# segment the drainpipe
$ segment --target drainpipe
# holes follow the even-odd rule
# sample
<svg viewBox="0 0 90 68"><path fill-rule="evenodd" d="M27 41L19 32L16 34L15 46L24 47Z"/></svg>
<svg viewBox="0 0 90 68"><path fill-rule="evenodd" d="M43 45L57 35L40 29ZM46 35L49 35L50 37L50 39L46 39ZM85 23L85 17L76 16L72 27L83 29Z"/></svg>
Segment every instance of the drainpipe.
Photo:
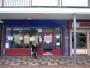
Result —
<svg viewBox="0 0 90 68"><path fill-rule="evenodd" d="M76 61L76 14L73 15L74 19L73 17L73 22L74 34L74 64L78 63Z"/></svg>

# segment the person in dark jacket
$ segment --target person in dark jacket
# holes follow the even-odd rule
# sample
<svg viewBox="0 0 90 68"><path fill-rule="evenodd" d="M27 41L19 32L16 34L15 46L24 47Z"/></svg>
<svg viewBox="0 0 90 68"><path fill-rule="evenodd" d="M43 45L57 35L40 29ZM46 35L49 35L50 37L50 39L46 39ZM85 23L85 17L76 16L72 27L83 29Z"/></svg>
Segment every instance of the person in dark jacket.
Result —
<svg viewBox="0 0 90 68"><path fill-rule="evenodd" d="M34 43L32 45L32 52L33 52L32 56L35 58L37 58L37 54L36 56L37 52L37 45L38 44Z"/></svg>

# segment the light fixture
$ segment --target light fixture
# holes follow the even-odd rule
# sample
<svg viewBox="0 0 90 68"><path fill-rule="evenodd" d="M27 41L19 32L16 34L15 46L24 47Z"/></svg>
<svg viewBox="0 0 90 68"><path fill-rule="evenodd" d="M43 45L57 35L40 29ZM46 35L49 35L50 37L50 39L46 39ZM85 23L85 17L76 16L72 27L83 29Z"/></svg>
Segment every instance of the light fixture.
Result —
<svg viewBox="0 0 90 68"><path fill-rule="evenodd" d="M0 23L4 23L4 22L0 20Z"/></svg>

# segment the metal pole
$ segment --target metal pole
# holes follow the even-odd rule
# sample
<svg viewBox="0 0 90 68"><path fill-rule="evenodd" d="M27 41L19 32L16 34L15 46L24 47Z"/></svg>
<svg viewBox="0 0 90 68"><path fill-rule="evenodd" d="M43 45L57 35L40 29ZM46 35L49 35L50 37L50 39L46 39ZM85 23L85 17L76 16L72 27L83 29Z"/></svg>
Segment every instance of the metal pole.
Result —
<svg viewBox="0 0 90 68"><path fill-rule="evenodd" d="M2 26L0 21L0 36L1 40L0 43L1 41L0 46L1 44L0 49L0 54L1 52L0 56L2 56L2 37L1 39L2 35Z"/></svg>
<svg viewBox="0 0 90 68"><path fill-rule="evenodd" d="M64 25L64 55L66 58L66 29Z"/></svg>
<svg viewBox="0 0 90 68"><path fill-rule="evenodd" d="M2 7L4 7L4 0L2 0Z"/></svg>
<svg viewBox="0 0 90 68"><path fill-rule="evenodd" d="M62 6L62 0L61 1L61 8Z"/></svg>
<svg viewBox="0 0 90 68"><path fill-rule="evenodd" d="M3 55L3 23L5 22L1 21L0 20L1 28L1 58Z"/></svg>
<svg viewBox="0 0 90 68"><path fill-rule="evenodd" d="M73 25L74 31L74 62L76 65L76 14L74 14L73 24L74 23Z"/></svg>
<svg viewBox="0 0 90 68"><path fill-rule="evenodd" d="M30 0L30 7L32 7L32 0Z"/></svg>

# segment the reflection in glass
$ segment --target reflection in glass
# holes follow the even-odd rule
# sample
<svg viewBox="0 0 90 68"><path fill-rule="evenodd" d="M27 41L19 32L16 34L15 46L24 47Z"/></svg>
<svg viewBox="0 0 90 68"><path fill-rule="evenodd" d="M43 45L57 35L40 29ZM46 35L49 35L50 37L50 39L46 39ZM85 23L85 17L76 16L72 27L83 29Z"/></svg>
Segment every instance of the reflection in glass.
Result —
<svg viewBox="0 0 90 68"><path fill-rule="evenodd" d="M56 38L60 38L60 35L56 35Z"/></svg>
<svg viewBox="0 0 90 68"><path fill-rule="evenodd" d="M54 40L55 44L55 46L53 47L57 48L61 48L61 40L62 42L61 38L62 40L61 36L61 32L62 34L61 29L56 29L55 34Z"/></svg>
<svg viewBox="0 0 90 68"><path fill-rule="evenodd" d="M86 32L77 32L76 35L77 36L76 41L76 48L86 48L87 47L86 44ZM72 32L72 46L74 49L74 37Z"/></svg>

